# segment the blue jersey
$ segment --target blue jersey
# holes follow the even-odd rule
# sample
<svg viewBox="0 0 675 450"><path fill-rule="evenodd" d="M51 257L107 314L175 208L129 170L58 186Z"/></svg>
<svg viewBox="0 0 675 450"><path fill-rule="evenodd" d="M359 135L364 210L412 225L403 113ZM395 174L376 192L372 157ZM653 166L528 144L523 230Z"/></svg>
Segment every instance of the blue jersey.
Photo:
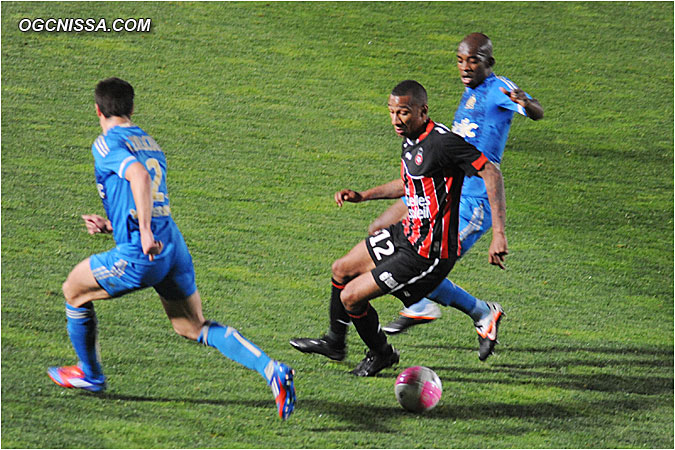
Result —
<svg viewBox="0 0 675 450"><path fill-rule="evenodd" d="M153 202L151 228L156 239L168 244L175 224L171 218L166 181L167 165L165 155L154 139L137 126L116 126L98 137L92 147L95 164L95 174L97 186L106 213L113 226L113 236L119 251L127 260L137 262L148 262L148 255L143 255L135 204L130 184L125 178L126 171L133 162L140 162L147 169L152 181L152 194ZM161 258L170 252L163 252L155 258Z"/></svg>
<svg viewBox="0 0 675 450"><path fill-rule="evenodd" d="M518 87L506 77L496 76L493 72L478 86L474 89L466 87L458 108L455 114L452 131L461 136L468 142L472 144L492 162L500 165L514 112L527 116L526 111L522 106L514 102L498 88L502 87L509 91ZM464 180L462 195L487 198L486 187L481 177L471 177Z"/></svg>

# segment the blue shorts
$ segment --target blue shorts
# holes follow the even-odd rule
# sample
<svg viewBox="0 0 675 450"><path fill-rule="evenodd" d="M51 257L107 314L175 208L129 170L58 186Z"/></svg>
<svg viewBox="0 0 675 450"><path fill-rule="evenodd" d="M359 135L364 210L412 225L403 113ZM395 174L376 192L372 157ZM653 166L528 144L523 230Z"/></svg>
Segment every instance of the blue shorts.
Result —
<svg viewBox="0 0 675 450"><path fill-rule="evenodd" d="M459 222L460 257L469 250L478 239L490 229L492 224L491 215L491 209L488 199L473 197L461 196L459 212L460 213Z"/></svg>
<svg viewBox="0 0 675 450"><path fill-rule="evenodd" d="M117 247L109 251L90 256L90 267L95 278L101 287L113 297L118 297L130 292L153 286L160 296L168 300L182 300L193 294L196 290L195 274L192 259L185 242L179 230L175 228L169 237L157 237L165 245L160 258L156 258L152 262L147 259L147 254L134 258L129 257Z"/></svg>

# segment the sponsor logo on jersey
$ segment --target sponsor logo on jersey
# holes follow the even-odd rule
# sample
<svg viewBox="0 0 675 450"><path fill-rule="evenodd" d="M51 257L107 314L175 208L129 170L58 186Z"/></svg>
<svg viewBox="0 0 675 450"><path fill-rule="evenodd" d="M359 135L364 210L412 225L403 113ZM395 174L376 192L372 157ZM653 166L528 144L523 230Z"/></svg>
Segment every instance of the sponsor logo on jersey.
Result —
<svg viewBox="0 0 675 450"><path fill-rule="evenodd" d="M412 158L412 154L409 152L407 152L405 153L405 157L407 160L411 160Z"/></svg>
<svg viewBox="0 0 675 450"><path fill-rule="evenodd" d="M464 138L472 138L476 136L475 130L479 128L477 124L470 122L469 118L465 118L460 122L454 121L452 129L453 133L454 133Z"/></svg>
<svg viewBox="0 0 675 450"><path fill-rule="evenodd" d="M414 196L408 196L408 215L411 220L418 219L431 219L430 204L430 197Z"/></svg>

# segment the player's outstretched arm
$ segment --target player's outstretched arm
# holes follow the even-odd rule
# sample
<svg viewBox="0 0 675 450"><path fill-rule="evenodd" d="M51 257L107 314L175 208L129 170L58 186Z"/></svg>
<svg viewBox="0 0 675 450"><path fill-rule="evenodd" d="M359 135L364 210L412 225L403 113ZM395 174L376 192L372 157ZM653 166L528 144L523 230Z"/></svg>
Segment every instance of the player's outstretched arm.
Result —
<svg viewBox="0 0 675 450"><path fill-rule="evenodd" d="M94 234L101 233L110 234L113 230L111 222L107 219L99 215L95 214L91 214L89 215L83 215L81 216L85 223L85 226L89 234L93 235Z"/></svg>
<svg viewBox="0 0 675 450"><path fill-rule="evenodd" d="M388 183L363 191L358 192L350 189L344 189L336 193L334 198L338 206L342 206L344 202L349 202L358 203L363 201L379 199L391 199L401 197L405 192L403 181L399 178Z"/></svg>
<svg viewBox="0 0 675 450"><path fill-rule="evenodd" d="M504 269L504 258L508 253L508 247L505 232L506 205L503 178L501 172L497 166L488 161L478 173L483 179L485 183L489 202L492 212L492 224L493 236L489 251L489 263Z"/></svg>
<svg viewBox="0 0 675 450"><path fill-rule="evenodd" d="M150 261L154 261L154 256L162 252L162 243L155 240L151 228L152 208L153 202L151 188L151 180L149 174L144 166L139 162L133 162L127 170L125 177L130 183L131 188L135 204L141 237L141 242L144 254L148 255Z"/></svg>
<svg viewBox="0 0 675 450"><path fill-rule="evenodd" d="M510 91L500 86L501 91L510 98L513 102L517 103L525 108L528 117L535 121L543 118L544 114L543 108L537 99L532 98L528 98L524 91L520 89L515 89Z"/></svg>
<svg viewBox="0 0 675 450"><path fill-rule="evenodd" d="M400 221L407 213L408 209L403 200L398 200L392 205L371 223L368 228L368 233L371 235L380 230Z"/></svg>

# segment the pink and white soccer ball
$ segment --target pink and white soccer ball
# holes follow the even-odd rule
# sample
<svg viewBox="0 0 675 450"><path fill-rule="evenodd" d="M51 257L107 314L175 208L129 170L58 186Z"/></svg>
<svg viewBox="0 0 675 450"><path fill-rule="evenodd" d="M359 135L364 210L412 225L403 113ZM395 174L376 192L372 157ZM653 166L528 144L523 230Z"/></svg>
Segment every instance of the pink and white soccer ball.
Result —
<svg viewBox="0 0 675 450"><path fill-rule="evenodd" d="M436 406L440 399L442 394L442 384L440 379L434 371L429 368L421 366L414 366L406 369L399 374L395 383L395 394L398 401L402 407L409 411L418 413L430 410Z"/></svg>

